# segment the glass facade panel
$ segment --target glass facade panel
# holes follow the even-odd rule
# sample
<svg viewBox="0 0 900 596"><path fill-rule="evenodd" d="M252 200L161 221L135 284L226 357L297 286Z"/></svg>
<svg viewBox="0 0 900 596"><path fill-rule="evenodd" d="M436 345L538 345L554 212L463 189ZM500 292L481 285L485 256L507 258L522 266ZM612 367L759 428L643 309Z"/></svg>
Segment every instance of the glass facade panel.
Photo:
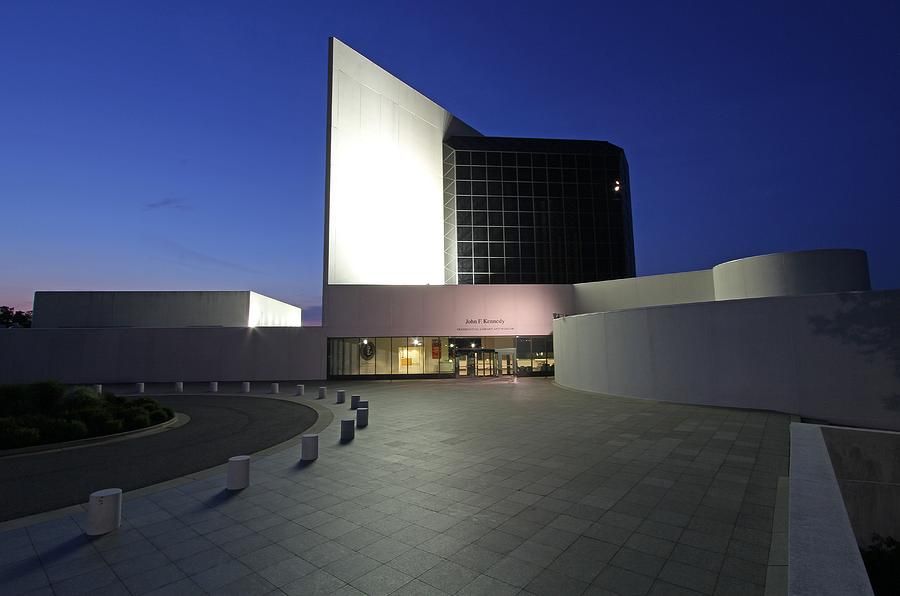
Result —
<svg viewBox="0 0 900 596"><path fill-rule="evenodd" d="M407 374L408 364L408 356L406 352L407 342L408 337L393 337L391 340L391 374Z"/></svg>
<svg viewBox="0 0 900 596"><path fill-rule="evenodd" d="M514 373L523 376L553 375L552 337L473 337L417 336L413 337L379 337L329 338L327 348L327 369L329 377L430 376L490 376ZM515 347L515 355L508 351Z"/></svg>
<svg viewBox="0 0 900 596"><path fill-rule="evenodd" d="M376 345L376 352L375 356L376 364L376 375L387 375L391 374L391 338L385 337L379 337L375 339Z"/></svg>
<svg viewBox="0 0 900 596"><path fill-rule="evenodd" d="M467 270L457 278L457 283L576 283L634 276L634 259L627 163L621 149L605 142L504 139L485 137L453 137L446 142L445 150L463 155L475 166L456 167L456 180L445 180L445 185L457 182L456 217L460 226L474 225L472 230L457 229L457 242L471 252L470 240L508 243L503 253L489 256L505 256L522 263L515 267L495 268L488 262L466 262ZM534 256L545 257L540 262L524 262ZM462 184L463 175L476 182Z"/></svg>

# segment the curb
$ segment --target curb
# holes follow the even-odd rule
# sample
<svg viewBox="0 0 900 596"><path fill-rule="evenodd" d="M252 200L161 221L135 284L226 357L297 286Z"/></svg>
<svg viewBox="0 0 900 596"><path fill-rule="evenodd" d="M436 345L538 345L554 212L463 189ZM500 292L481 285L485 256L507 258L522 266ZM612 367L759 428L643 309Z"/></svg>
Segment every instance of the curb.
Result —
<svg viewBox="0 0 900 596"><path fill-rule="evenodd" d="M0 450L0 459L4 458L40 454L48 452L65 450L97 445L108 441L112 442L125 439L137 438L144 434L152 434L169 428L173 426L178 427L183 426L190 421L190 417L183 413L175 412L173 418L161 423L139 429L112 434L85 438L71 441L53 443L6 450Z"/></svg>

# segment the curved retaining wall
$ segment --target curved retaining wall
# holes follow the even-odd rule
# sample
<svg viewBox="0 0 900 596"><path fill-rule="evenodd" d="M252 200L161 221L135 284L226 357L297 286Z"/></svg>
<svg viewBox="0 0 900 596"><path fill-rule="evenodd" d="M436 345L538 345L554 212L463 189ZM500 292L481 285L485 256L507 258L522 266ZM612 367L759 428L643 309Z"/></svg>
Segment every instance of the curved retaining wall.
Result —
<svg viewBox="0 0 900 596"><path fill-rule="evenodd" d="M811 295L671 305L569 316L554 321L554 346L557 383L565 387L599 393L688 403L774 410L837 423L900 430L900 291Z"/></svg>
<svg viewBox="0 0 900 596"><path fill-rule="evenodd" d="M870 291L870 280L866 253L862 250L848 249L824 249L816 250L778 253L742 258L720 264L712 268L713 283L716 300L725 300L772 296L789 296L835 292L860 291Z"/></svg>

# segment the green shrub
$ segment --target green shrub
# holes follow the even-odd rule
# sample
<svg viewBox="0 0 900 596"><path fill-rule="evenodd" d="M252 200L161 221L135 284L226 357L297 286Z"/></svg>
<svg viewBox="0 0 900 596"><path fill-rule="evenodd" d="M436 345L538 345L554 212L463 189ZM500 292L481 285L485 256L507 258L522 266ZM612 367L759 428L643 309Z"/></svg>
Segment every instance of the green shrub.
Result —
<svg viewBox="0 0 900 596"><path fill-rule="evenodd" d="M123 424L122 420L115 419L108 413L102 410L85 410L80 413L80 419L86 425L91 436L119 433L123 431Z"/></svg>
<svg viewBox="0 0 900 596"><path fill-rule="evenodd" d="M23 385L0 385L0 416L9 417L22 415L28 413L28 395L27 386Z"/></svg>
<svg viewBox="0 0 900 596"><path fill-rule="evenodd" d="M50 443L68 441L84 438L88 435L88 429L84 422L80 420L70 420L58 418L42 418L33 422L40 432L41 441L45 443Z"/></svg>
<svg viewBox="0 0 900 596"><path fill-rule="evenodd" d="M37 444L41 441L40 431L36 428L23 425L21 420L9 417L0 418L0 449L11 449L25 447Z"/></svg>
<svg viewBox="0 0 900 596"><path fill-rule="evenodd" d="M5 449L98 436L139 429L171 419L174 415L171 409L163 407L151 398L144 397L132 400L107 393L99 395L90 387L76 387L68 391L61 383L44 382L27 385L0 385L0 449Z"/></svg>
<svg viewBox="0 0 900 596"><path fill-rule="evenodd" d="M30 404L32 412L47 415L52 415L57 409L64 397L65 393L65 386L60 383L51 381L35 383L28 386L27 391L29 395Z"/></svg>
<svg viewBox="0 0 900 596"><path fill-rule="evenodd" d="M106 406L111 408L116 409L124 407L130 403L126 398L118 396L112 393L104 393L102 397L103 401Z"/></svg>
<svg viewBox="0 0 900 596"><path fill-rule="evenodd" d="M75 387L65 398L63 402L64 409L69 412L77 412L96 409L102 407L104 402L98 394L92 389L85 387Z"/></svg>
<svg viewBox="0 0 900 596"><path fill-rule="evenodd" d="M124 430L134 430L146 427L150 425L150 417L143 408L128 408L122 411L122 421Z"/></svg>
<svg viewBox="0 0 900 596"><path fill-rule="evenodd" d="M163 408L159 408L150 411L149 414L150 423L154 425L162 423L170 419L173 416Z"/></svg>

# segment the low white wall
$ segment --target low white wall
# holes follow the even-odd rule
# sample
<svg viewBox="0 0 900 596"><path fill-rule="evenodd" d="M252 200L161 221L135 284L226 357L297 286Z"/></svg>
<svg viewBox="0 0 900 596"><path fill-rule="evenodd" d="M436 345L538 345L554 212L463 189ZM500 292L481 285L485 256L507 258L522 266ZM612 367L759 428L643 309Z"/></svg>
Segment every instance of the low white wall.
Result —
<svg viewBox="0 0 900 596"><path fill-rule="evenodd" d="M302 312L300 308L254 292L249 292L249 311L247 325L251 327L300 327L302 322Z"/></svg>
<svg viewBox="0 0 900 596"><path fill-rule="evenodd" d="M572 312L573 289L572 285L459 285L415 286L366 286L326 285L324 321L329 337L401 336L420 335L447 336L472 336L547 335L551 333L553 313Z"/></svg>
<svg viewBox="0 0 900 596"><path fill-rule="evenodd" d="M843 424L900 430L900 290L723 301L653 307L571 316L554 321L554 350L556 362L556 382L565 387L599 393L691 403L774 410Z"/></svg>
<svg viewBox="0 0 900 596"><path fill-rule="evenodd" d="M236 381L314 379L325 379L325 335L322 328L272 327L264 328L211 327L207 328L110 328L80 329L0 329L0 383L13 383L54 380L70 383L157 382L180 380L185 381Z"/></svg>
<svg viewBox="0 0 900 596"><path fill-rule="evenodd" d="M574 284L574 313L600 312L658 305L708 301L715 300L715 294L711 269L695 271Z"/></svg>
<svg viewBox="0 0 900 596"><path fill-rule="evenodd" d="M778 296L871 290L866 251L851 249L823 249L817 250L777 253L743 258L716 265L712 270L716 300L723 300L770 296Z"/></svg>
<svg viewBox="0 0 900 596"><path fill-rule="evenodd" d="M145 291L99 292L35 292L33 328L80 328L147 327L163 328L212 326L231 327L262 326L301 326L301 308L249 291L175 291L167 292Z"/></svg>

